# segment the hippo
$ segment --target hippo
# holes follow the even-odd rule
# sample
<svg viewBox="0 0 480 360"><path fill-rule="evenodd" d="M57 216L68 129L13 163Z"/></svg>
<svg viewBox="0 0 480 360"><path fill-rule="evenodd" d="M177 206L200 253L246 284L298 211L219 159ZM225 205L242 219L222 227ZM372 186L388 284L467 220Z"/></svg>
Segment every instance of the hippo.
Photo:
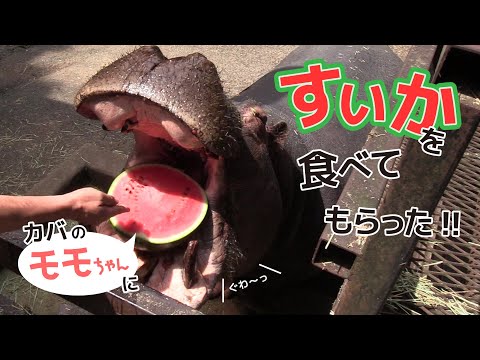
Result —
<svg viewBox="0 0 480 360"><path fill-rule="evenodd" d="M334 205L345 182L336 189L301 191L302 172L295 159L313 149L322 148L339 155L339 161L361 148L368 132L368 126L354 136L332 120L327 130L301 137L295 130L294 116L268 116L274 112L261 102L278 95L261 91L262 81L257 86L255 101L242 94L235 99L227 99L215 65L200 53L168 59L157 46L142 46L102 69L81 87L75 98L75 106L78 113L87 118L101 121L103 130L133 133L135 144L124 168L146 163L162 163L180 169L197 181L206 191L209 204L208 214L191 241L184 246L158 252L137 249L140 276L147 285L193 308L200 308L207 300L220 296L223 278L226 290L237 278L256 279L262 272L261 264L280 270L274 279L250 292L250 301L275 302L275 289L288 290L288 284L314 279L316 285L334 281L312 265L311 257L323 227L324 207ZM107 221L97 227L96 231L120 238ZM339 49L326 47L326 52L335 57ZM345 54L357 54L355 48L341 50ZM365 82L374 79L376 74L364 74ZM273 89L273 78L267 77L268 86ZM328 302L330 306L335 297L334 293ZM298 301L302 301L301 293L297 292Z"/></svg>

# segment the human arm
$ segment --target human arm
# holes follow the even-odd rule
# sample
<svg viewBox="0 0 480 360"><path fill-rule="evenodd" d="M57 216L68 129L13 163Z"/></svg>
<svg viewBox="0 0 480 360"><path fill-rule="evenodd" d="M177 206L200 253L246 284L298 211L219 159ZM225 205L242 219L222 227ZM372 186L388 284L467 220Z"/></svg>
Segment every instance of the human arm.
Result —
<svg viewBox="0 0 480 360"><path fill-rule="evenodd" d="M94 225L106 220L111 217L124 212L129 211L129 209L118 204L114 197L93 188L83 188L63 195L45 196L16 196L0 195L0 233L17 229L31 221L38 223L53 221L61 218L75 220L83 224Z"/></svg>

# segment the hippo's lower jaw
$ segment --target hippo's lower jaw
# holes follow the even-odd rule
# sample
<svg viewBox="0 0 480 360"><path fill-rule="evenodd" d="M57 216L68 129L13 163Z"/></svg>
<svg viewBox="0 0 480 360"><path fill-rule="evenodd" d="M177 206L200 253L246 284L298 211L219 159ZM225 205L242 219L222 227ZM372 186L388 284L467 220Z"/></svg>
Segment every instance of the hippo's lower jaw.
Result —
<svg viewBox="0 0 480 360"><path fill-rule="evenodd" d="M143 263L143 267L154 271L143 278L147 285L177 300L194 308L200 307L208 298L218 295L220 289L218 285L225 263L229 261L226 249L228 243L230 249L229 239L234 238L233 230L226 222L223 213L226 205L224 171L224 160L209 152L184 122L162 107L138 97L124 95L111 97L98 98L83 105L103 122L103 128L107 130L120 130L124 133L133 132L135 139L135 147L127 162L126 168L145 163L159 163L169 165L183 171L194 179L205 189L209 203L209 209L206 217L199 228L190 235L186 246L163 251L153 256L139 253L139 258ZM114 235L113 230L102 224L97 231Z"/></svg>

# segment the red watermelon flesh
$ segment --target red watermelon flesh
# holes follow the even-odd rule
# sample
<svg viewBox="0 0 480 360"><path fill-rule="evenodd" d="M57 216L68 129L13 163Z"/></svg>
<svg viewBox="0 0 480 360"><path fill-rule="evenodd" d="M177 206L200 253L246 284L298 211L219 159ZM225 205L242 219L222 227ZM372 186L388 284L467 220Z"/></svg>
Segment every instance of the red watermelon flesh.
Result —
<svg viewBox="0 0 480 360"><path fill-rule="evenodd" d="M201 224L206 214L208 206L206 195L200 185L187 175L176 169L162 164L143 164L128 169L119 175L112 184L108 193L116 198L119 203L130 208L129 212L123 213L111 218L110 220L115 229L129 236L137 233L137 237L153 244L168 244L184 238L197 228Z"/></svg>

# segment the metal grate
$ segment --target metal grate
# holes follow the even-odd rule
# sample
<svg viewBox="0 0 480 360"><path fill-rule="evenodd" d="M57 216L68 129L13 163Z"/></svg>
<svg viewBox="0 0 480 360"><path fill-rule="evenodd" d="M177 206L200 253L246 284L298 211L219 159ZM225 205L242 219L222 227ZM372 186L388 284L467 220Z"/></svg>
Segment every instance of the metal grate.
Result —
<svg viewBox="0 0 480 360"><path fill-rule="evenodd" d="M418 241L407 269L401 275L387 303L387 311L432 314L480 314L480 292L480 125L468 146L435 210L433 227L434 237ZM445 237L441 235L441 210L461 210L460 237Z"/></svg>

